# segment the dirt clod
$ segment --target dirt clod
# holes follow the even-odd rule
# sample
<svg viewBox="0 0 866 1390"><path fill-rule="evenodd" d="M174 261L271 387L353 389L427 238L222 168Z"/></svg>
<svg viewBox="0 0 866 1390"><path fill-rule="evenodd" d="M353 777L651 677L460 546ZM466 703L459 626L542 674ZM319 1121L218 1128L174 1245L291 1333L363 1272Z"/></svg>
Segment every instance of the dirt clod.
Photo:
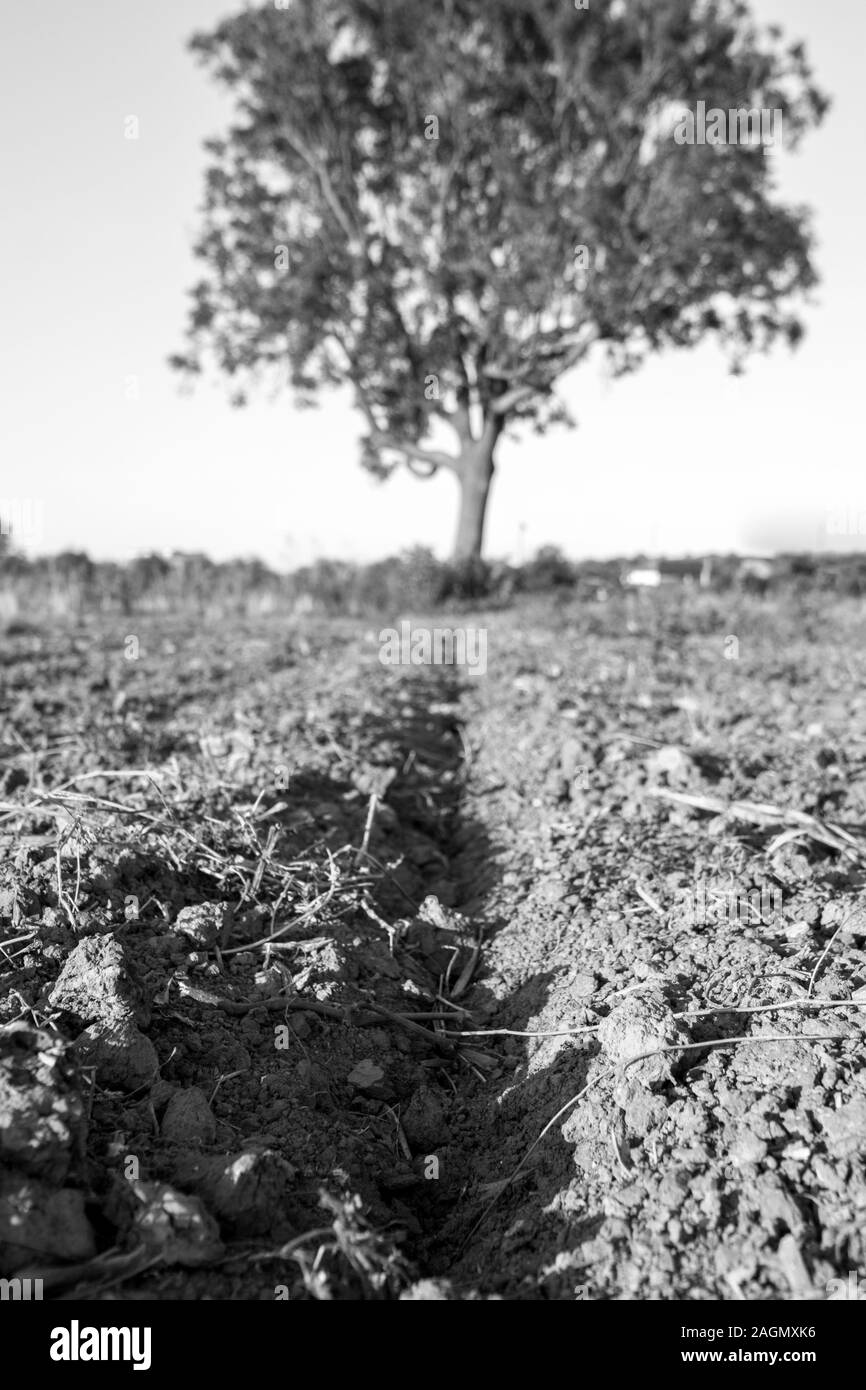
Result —
<svg viewBox="0 0 866 1390"><path fill-rule="evenodd" d="M83 939L69 955L49 996L49 1001L53 1008L64 1010L81 1023L115 1019L125 1015L146 1026L149 1020L149 1009L141 989L134 979L126 950L114 936L106 934Z"/></svg>
<svg viewBox="0 0 866 1390"><path fill-rule="evenodd" d="M197 1143L208 1144L213 1142L216 1132L216 1121L204 1093L198 1087L191 1087L175 1092L169 1100L162 1119L161 1132L163 1138L184 1145Z"/></svg>
<svg viewBox="0 0 866 1390"><path fill-rule="evenodd" d="M217 902L206 902L181 908L171 928L173 932L182 934L201 947L208 949L219 943L224 933L231 923L231 912L226 904Z"/></svg>
<svg viewBox="0 0 866 1390"><path fill-rule="evenodd" d="M80 1087L80 1079L68 1045L59 1037L18 1022L0 1031L0 1161L48 1182L58 1183L64 1181L74 1157L83 1157L87 1130L84 1099Z"/></svg>
<svg viewBox="0 0 866 1390"><path fill-rule="evenodd" d="M131 1187L137 1204L133 1221L133 1235L140 1239L149 1255L158 1255L164 1263L192 1267L207 1265L220 1257L224 1249L217 1224L198 1198L177 1191L166 1184L135 1182Z"/></svg>
<svg viewBox="0 0 866 1390"><path fill-rule="evenodd" d="M671 1009L661 992L647 990L633 995L617 1004L599 1026L598 1038L609 1061L617 1067L634 1062L627 1069L627 1079L654 1090L672 1080L671 1055L649 1056L635 1063L633 1059L689 1040L680 1032Z"/></svg>
<svg viewBox="0 0 866 1390"><path fill-rule="evenodd" d="M70 1188L57 1188L37 1181L9 1174L0 1176L0 1274L11 1274L25 1265L89 1259L96 1251L95 1234L85 1212L85 1197L82 1191Z"/></svg>
<svg viewBox="0 0 866 1390"><path fill-rule="evenodd" d="M152 1043L137 1027L131 1018L122 1014L92 1024L83 1031L75 1041L74 1051L82 1068L94 1068L97 1083L106 1089L132 1092L148 1086L154 1079L158 1070L158 1058Z"/></svg>

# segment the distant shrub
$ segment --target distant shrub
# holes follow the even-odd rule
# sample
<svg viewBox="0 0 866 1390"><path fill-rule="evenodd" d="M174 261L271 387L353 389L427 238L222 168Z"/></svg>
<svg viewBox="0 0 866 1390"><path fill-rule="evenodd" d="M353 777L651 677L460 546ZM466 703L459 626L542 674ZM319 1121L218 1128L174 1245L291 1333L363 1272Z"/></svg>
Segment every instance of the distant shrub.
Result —
<svg viewBox="0 0 866 1390"><path fill-rule="evenodd" d="M444 567L427 548L416 547L403 554L364 566L358 570L355 588L356 603L361 609L390 612L403 608L418 609L433 606L439 602L444 580Z"/></svg>
<svg viewBox="0 0 866 1390"><path fill-rule="evenodd" d="M557 547L552 545L540 548L534 557L520 570L519 587L524 592L537 593L565 586L574 586L577 579L577 570L574 564L568 560Z"/></svg>
<svg viewBox="0 0 866 1390"><path fill-rule="evenodd" d="M352 592L356 582L357 567L350 563L319 559L312 564L296 571L290 576L289 589L295 600L306 598L310 599L315 608L328 613L349 611Z"/></svg>
<svg viewBox="0 0 866 1390"><path fill-rule="evenodd" d="M473 559L462 562L448 562L442 566L442 580L440 598L442 602L474 602L490 597L493 587L493 572L490 564L480 559Z"/></svg>

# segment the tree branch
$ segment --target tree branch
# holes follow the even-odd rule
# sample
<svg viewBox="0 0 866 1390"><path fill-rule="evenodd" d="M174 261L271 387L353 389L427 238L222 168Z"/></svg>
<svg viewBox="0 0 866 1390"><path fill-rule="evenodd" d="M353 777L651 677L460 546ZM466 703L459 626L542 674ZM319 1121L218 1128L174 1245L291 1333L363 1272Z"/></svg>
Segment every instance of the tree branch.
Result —
<svg viewBox="0 0 866 1390"><path fill-rule="evenodd" d="M500 417L504 417L515 410L519 405L537 395L543 394L551 389L554 383L550 382L543 387L529 384L516 387L493 399L490 404L489 409L492 414Z"/></svg>
<svg viewBox="0 0 866 1390"><path fill-rule="evenodd" d="M460 476L461 470L461 459L441 451L429 449L394 435L379 426L372 404L359 377L352 372L351 377L355 388L356 400L370 427L369 441L374 447L390 449L403 455L405 464L413 474L420 478L431 478L441 468L446 468ZM416 464L423 465L420 470ZM345 345L341 344L346 352Z"/></svg>
<svg viewBox="0 0 866 1390"><path fill-rule="evenodd" d="M489 406L491 413L503 417L534 396L549 394L558 379L573 367L585 356L598 334L592 326L588 333L575 341L570 334L553 343L536 341L534 358L520 367L509 370L495 367L484 367L485 377L514 385L492 400Z"/></svg>
<svg viewBox="0 0 866 1390"><path fill-rule="evenodd" d="M374 430L371 436L371 442L376 446L391 449L404 455L407 467L418 477L427 478L431 477L441 468L445 468L459 476L461 467L459 459L442 451L427 449L414 443L403 440L386 432ZM424 469L420 471L414 464L424 464Z"/></svg>
<svg viewBox="0 0 866 1390"><path fill-rule="evenodd" d="M318 178L324 197L345 235L350 245L359 244L361 239L357 229L353 228L352 223L340 202L326 168L294 130L284 125L283 129L288 143Z"/></svg>

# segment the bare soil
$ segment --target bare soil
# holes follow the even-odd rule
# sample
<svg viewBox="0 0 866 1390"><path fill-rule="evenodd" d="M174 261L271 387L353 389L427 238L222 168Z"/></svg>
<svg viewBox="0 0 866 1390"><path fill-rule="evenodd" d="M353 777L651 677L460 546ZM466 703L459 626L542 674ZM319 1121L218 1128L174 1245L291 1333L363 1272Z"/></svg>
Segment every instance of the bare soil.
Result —
<svg viewBox="0 0 866 1390"><path fill-rule="evenodd" d="M862 606L825 597L724 598L680 590L639 600L540 601L449 620L488 631L487 675L449 667L383 667L376 625L328 621L231 623L139 618L135 634L111 624L8 634L0 656L0 1274L38 1274L51 1296L126 1299L827 1299L851 1270L865 1269L866 713L861 695Z"/></svg>

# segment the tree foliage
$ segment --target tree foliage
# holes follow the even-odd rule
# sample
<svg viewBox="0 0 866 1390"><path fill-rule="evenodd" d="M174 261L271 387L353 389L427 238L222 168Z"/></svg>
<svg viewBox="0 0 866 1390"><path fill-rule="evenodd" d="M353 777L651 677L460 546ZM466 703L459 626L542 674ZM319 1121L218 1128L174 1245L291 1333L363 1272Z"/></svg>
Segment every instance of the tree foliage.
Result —
<svg viewBox="0 0 866 1390"><path fill-rule="evenodd" d="M202 230L196 249L204 271L192 294L188 341L175 366L199 374L209 360L230 377L238 403L260 377L292 386L300 402L311 403L321 386L351 383L368 425L362 461L381 472L404 460L420 472L455 465L455 457L429 442L438 419L454 427L460 452L485 429L525 420L539 429L568 416L553 387L596 344L603 344L617 373L634 369L652 352L717 336L738 370L749 353L802 334L800 296L816 283L804 210L784 205L775 188L772 150L747 144L681 146L671 138L676 116L702 99L713 107L782 109L786 147L793 148L827 108L800 45L787 46L778 30L758 32L741 0L595 0L583 11L562 0L291 0L248 9L191 41L195 53L234 97L236 117L222 137L209 141Z"/></svg>

